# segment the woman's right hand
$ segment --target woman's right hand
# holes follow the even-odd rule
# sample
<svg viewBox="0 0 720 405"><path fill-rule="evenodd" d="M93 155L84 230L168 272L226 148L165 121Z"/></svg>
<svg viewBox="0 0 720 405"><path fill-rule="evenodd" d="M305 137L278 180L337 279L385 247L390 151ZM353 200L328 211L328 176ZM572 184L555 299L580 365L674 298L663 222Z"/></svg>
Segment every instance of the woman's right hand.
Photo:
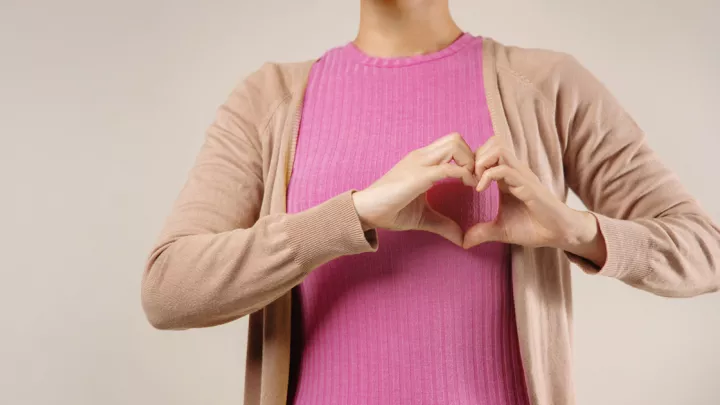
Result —
<svg viewBox="0 0 720 405"><path fill-rule="evenodd" d="M473 174L474 166L474 154L463 138L456 132L439 139L427 146L410 152L388 172L366 189L353 193L355 207L365 230L379 228L394 230L422 230L435 233L449 240L459 246L463 244L463 231L457 223L428 206L425 193L437 182L449 178L461 179L466 186L475 187L477 182Z"/></svg>

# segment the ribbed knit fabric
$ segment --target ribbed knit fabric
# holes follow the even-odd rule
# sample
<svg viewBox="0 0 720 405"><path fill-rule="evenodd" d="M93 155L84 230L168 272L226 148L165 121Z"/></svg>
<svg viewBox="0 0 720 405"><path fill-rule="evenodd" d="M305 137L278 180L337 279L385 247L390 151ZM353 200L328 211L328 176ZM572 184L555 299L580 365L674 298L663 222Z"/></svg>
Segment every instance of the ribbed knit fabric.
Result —
<svg viewBox="0 0 720 405"><path fill-rule="evenodd" d="M342 257L315 269L298 288L302 330L295 331L291 385L296 387L290 401L296 405L375 404L524 405L528 403L515 326L507 246L493 242L466 251L433 234L418 231L394 232L379 230L379 252ZM460 132L473 149L479 146L493 134L482 79L482 40L465 33L444 50L420 56L386 59L368 57L352 44L328 51L312 69L305 98L294 166L288 192L288 211L292 213L308 209L350 189L363 189L379 178L410 151L424 146L447 133ZM432 206L455 220L465 229L477 222L492 220L498 209L498 191L496 186L481 194L453 180L437 184L427 195Z"/></svg>

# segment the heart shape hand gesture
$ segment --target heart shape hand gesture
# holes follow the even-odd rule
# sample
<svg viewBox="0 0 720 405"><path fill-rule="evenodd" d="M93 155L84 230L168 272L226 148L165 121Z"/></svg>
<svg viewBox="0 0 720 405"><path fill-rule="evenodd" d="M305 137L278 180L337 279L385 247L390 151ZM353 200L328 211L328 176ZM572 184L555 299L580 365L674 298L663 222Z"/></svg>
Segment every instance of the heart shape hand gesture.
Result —
<svg viewBox="0 0 720 405"><path fill-rule="evenodd" d="M560 248L589 258L594 261L604 261L604 244L598 231L597 222L592 214L572 209L552 194L525 163L519 160L499 136L492 137L474 153L460 134L450 134L425 147L412 151L370 187L352 194L356 209L365 229L382 228L394 230L422 230L435 233L466 249L482 243L494 241L533 247L547 246ZM431 208L426 199L426 193L435 183L448 178L461 179L464 184L481 192L487 189L493 181L497 182L501 197L499 213L493 221L474 225L464 233L458 224Z"/></svg>

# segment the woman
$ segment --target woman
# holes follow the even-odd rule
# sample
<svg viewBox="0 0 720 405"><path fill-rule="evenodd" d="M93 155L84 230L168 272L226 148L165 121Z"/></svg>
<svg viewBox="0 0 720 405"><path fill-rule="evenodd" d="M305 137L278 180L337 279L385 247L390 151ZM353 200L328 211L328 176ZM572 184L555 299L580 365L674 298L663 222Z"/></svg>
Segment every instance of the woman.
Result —
<svg viewBox="0 0 720 405"><path fill-rule="evenodd" d="M570 339L571 319L570 260L591 273L613 277L638 288L666 296L692 296L719 289L720 231L645 143L642 132L602 85L572 58L555 52L514 48L462 32L452 20L446 0L362 0L360 32L354 42L328 51L320 60L296 64L267 64L236 88L222 108L149 261L143 282L143 303L150 322L160 329L178 329L213 326L250 314L245 404L514 404L564 405L573 403ZM572 210L564 203L569 187L583 199L590 212Z"/></svg>

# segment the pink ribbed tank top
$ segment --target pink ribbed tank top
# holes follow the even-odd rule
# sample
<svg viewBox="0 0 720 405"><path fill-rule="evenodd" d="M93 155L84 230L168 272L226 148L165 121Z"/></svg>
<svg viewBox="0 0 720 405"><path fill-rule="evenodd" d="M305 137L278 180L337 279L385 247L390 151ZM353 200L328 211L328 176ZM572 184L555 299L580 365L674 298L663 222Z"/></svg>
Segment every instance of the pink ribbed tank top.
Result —
<svg viewBox="0 0 720 405"><path fill-rule="evenodd" d="M433 234L418 231L398 232L379 230L379 252L339 258L315 270L296 288L290 403L297 405L378 404L382 405L457 404L527 405L528 401L514 319L508 246L493 242L466 251ZM365 188L395 165L405 154L451 132L460 132L473 149L478 147L493 134L483 83L482 40L466 33L441 51L420 56L387 59L368 57L352 44L328 51L312 69L304 101L295 160L288 192L288 212L297 212L316 205L347 190ZM497 212L498 191L495 186L481 194L456 182L444 182L427 193L432 206L457 221L465 229L479 221L491 220Z"/></svg>

